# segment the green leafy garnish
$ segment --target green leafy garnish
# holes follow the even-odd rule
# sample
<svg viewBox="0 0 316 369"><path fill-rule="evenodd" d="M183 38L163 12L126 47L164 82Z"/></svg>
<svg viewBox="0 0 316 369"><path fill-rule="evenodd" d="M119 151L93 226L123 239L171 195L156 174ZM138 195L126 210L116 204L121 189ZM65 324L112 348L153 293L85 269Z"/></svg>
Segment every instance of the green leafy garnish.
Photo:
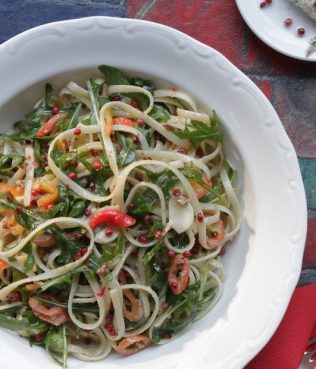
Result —
<svg viewBox="0 0 316 369"><path fill-rule="evenodd" d="M30 272L33 268L35 264L34 256L33 255L32 245L33 244L29 243L24 247L23 251L28 255L26 262L24 264L24 269L26 273Z"/></svg>
<svg viewBox="0 0 316 369"><path fill-rule="evenodd" d="M53 359L55 361L64 368L68 367L67 366L67 340L66 327L65 325L58 329L56 328L51 328L46 335L44 343L47 351Z"/></svg>
<svg viewBox="0 0 316 369"><path fill-rule="evenodd" d="M51 84L47 83L45 86L45 100L44 98L45 107L47 110L50 109L51 102L52 98L54 92L52 87Z"/></svg>
<svg viewBox="0 0 316 369"><path fill-rule="evenodd" d="M91 124L97 124L98 120L99 105L98 98L99 97L98 94L99 85L98 85L91 79L86 82L90 96L90 98L92 106L92 111L93 113L91 119Z"/></svg>
<svg viewBox="0 0 316 369"><path fill-rule="evenodd" d="M156 192L149 188L143 191L138 191L133 198L132 205L133 203L133 209L131 210L131 214L137 215L138 214L147 215L145 214L151 213L158 199Z"/></svg>
<svg viewBox="0 0 316 369"><path fill-rule="evenodd" d="M149 251L147 251L143 258L143 262L144 266L146 266L154 256L161 248L163 245L163 243L161 242L159 242L153 246Z"/></svg>
<svg viewBox="0 0 316 369"><path fill-rule="evenodd" d="M170 120L170 115L168 111L163 107L160 105L155 104L153 107L153 108L149 114L150 117L157 121L161 123L165 123Z"/></svg>
<svg viewBox="0 0 316 369"><path fill-rule="evenodd" d="M109 85L129 85L129 81L127 77L121 72L117 69L113 67L105 65L99 65L99 70L104 74L106 79L106 83Z"/></svg>
<svg viewBox="0 0 316 369"><path fill-rule="evenodd" d="M202 142L208 139L222 142L222 134L218 126L209 126L204 123L198 121L192 120L191 123L192 129L189 129L187 125L183 131L178 130L173 132L180 138L189 140L195 148L198 148Z"/></svg>
<svg viewBox="0 0 316 369"><path fill-rule="evenodd" d="M25 159L24 156L13 154L0 154L0 175L6 176L10 176L13 175L13 170L16 169L23 164Z"/></svg>
<svg viewBox="0 0 316 369"><path fill-rule="evenodd" d="M118 167L122 168L135 161L136 160L135 151L135 146L131 138L128 138L121 134L117 134L118 139L123 149L120 151L117 157Z"/></svg>
<svg viewBox="0 0 316 369"><path fill-rule="evenodd" d="M67 129L71 129L77 126L79 119L80 112L82 107L82 103L79 103L73 113L68 123Z"/></svg>

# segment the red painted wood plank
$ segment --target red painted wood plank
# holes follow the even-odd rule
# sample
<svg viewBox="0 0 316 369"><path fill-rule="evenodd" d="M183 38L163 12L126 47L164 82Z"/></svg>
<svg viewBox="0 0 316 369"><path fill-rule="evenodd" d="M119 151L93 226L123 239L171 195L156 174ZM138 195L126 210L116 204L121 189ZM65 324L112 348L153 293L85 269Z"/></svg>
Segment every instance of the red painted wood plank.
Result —
<svg viewBox="0 0 316 369"><path fill-rule="evenodd" d="M249 34L248 42L245 61L243 68L244 71L251 73L257 72L259 71L264 74L285 75L292 75L310 77L316 77L316 72L315 63L301 61L286 56L274 50L265 44L247 28L247 34Z"/></svg>
<svg viewBox="0 0 316 369"><path fill-rule="evenodd" d="M186 33L202 42L215 48L221 52L226 56L236 65L241 68L244 66L243 53L245 42L245 26L239 14L234 0L217 1L195 0L194 1L184 0L171 1L167 0L146 1L140 0L128 0L128 17L137 17L161 23L175 28Z"/></svg>
<svg viewBox="0 0 316 369"><path fill-rule="evenodd" d="M306 244L303 265L306 267L315 267L316 265L316 219L311 219L308 224L308 228Z"/></svg>

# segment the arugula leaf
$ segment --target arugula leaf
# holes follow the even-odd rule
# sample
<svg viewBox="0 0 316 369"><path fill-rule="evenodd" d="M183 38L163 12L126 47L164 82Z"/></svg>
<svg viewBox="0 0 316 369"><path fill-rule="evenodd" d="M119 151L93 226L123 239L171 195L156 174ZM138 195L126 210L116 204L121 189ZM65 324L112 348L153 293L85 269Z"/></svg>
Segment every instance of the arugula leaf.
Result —
<svg viewBox="0 0 316 369"><path fill-rule="evenodd" d="M86 201L84 200L75 200L73 204L69 213L68 216L74 218L82 216L86 207Z"/></svg>
<svg viewBox="0 0 316 369"><path fill-rule="evenodd" d="M13 331L20 331L25 330L29 328L29 321L26 319L17 319L4 313L0 313L0 327Z"/></svg>
<svg viewBox="0 0 316 369"><path fill-rule="evenodd" d="M97 68L105 75L107 85L129 85L129 81L127 77L121 72L117 69L113 67L105 65L101 65Z"/></svg>
<svg viewBox="0 0 316 369"><path fill-rule="evenodd" d="M73 113L68 123L67 129L71 129L77 126L79 119L80 112L82 107L82 103L79 103Z"/></svg>
<svg viewBox="0 0 316 369"><path fill-rule="evenodd" d="M42 285L41 290L44 291L50 288L55 286L67 284L71 285L72 281L72 274L74 274L70 272L52 279Z"/></svg>
<svg viewBox="0 0 316 369"><path fill-rule="evenodd" d="M106 96L99 96L98 99L98 103L101 108L104 104L105 104L110 101Z"/></svg>
<svg viewBox="0 0 316 369"><path fill-rule="evenodd" d="M144 111L149 105L149 100L147 96L141 93L130 93L128 94L124 94L124 96L125 96L132 100L136 101L140 109L140 110Z"/></svg>
<svg viewBox="0 0 316 369"><path fill-rule="evenodd" d="M211 121L211 126L217 127L221 127L221 123L219 118L216 112L215 111L214 109L212 112L212 115L210 119Z"/></svg>
<svg viewBox="0 0 316 369"><path fill-rule="evenodd" d="M79 305L73 304L73 311L80 312L85 312L96 313L99 311L97 307L86 306L85 304L77 304ZM67 309L68 307L67 303L60 302L56 302L40 297L40 295L33 295L33 297L37 299L39 301L47 305L61 307Z"/></svg>
<svg viewBox="0 0 316 369"><path fill-rule="evenodd" d="M13 154L5 154L7 155L0 154L0 175L9 176L13 175L13 169L19 168L18 167L22 164L23 164L25 159L24 156Z"/></svg>
<svg viewBox="0 0 316 369"><path fill-rule="evenodd" d="M31 230L37 227L39 223L43 222L42 221L41 216L40 218L39 213L33 210L30 210L21 206L14 198L12 202L10 202L6 199L7 193L1 193L0 196L0 206L14 211L14 214L17 221L24 227L30 230ZM16 211L17 206L19 209L19 211Z"/></svg>
<svg viewBox="0 0 316 369"><path fill-rule="evenodd" d="M24 264L24 268L26 273L30 272L33 268L35 264L34 256L33 255L32 245L33 244L29 243L23 248L23 250L28 256L26 261Z"/></svg>
<svg viewBox="0 0 316 369"><path fill-rule="evenodd" d="M12 271L12 282L16 282L27 277L28 276L17 269L13 268Z"/></svg>
<svg viewBox="0 0 316 369"><path fill-rule="evenodd" d="M87 265L92 268L92 269L95 273L104 263L113 261L118 255L122 254L122 253L124 249L125 242L123 237L120 237L117 241L113 250L109 251L110 250L104 250L100 257L96 257L94 253L90 255L89 259L88 260Z"/></svg>
<svg viewBox="0 0 316 369"><path fill-rule="evenodd" d="M33 120L24 120L16 122L13 126L14 128L13 133L8 135L13 141L17 141L19 142L24 140L33 138L36 134L41 125L41 118L37 118Z"/></svg>
<svg viewBox="0 0 316 369"><path fill-rule="evenodd" d="M178 130L173 132L180 138L189 140L195 148L198 148L203 141L210 139L217 141L222 141L222 134L219 126L212 126L210 127L204 123L198 121L192 120L191 123L193 130L189 130L187 125L183 131Z"/></svg>
<svg viewBox="0 0 316 369"><path fill-rule="evenodd" d="M87 81L86 82L90 96L91 103L92 105L92 109L93 113L91 119L91 124L97 124L98 120L99 104L98 99L99 97L98 93L99 85L97 85L93 79L91 79Z"/></svg>
<svg viewBox="0 0 316 369"><path fill-rule="evenodd" d="M147 251L143 258L143 262L144 266L146 266L154 256L161 248L163 244L162 242L159 242L153 246L149 251Z"/></svg>
<svg viewBox="0 0 316 369"><path fill-rule="evenodd" d="M206 183L203 180L202 173L197 170L189 166L188 166L181 170L181 171L185 177L189 180L195 181L196 182L201 186L208 190L211 195L212 199L209 199L210 202L212 200L219 201L223 204L227 206L227 202L216 186L211 187Z"/></svg>
<svg viewBox="0 0 316 369"><path fill-rule="evenodd" d="M155 89L155 86L151 80L141 79L143 78L135 77L137 78L132 78L130 84L136 86L144 88L150 92L151 93L153 93Z"/></svg>
<svg viewBox="0 0 316 369"><path fill-rule="evenodd" d="M130 321L126 319L124 319L125 321L125 326L128 330L132 329L134 330L139 328L145 324L148 319L144 317L136 321Z"/></svg>
<svg viewBox="0 0 316 369"><path fill-rule="evenodd" d="M62 366L64 369L67 365L66 361L67 357L65 353L65 349L67 348L66 327L67 326L65 326L58 329L54 327L49 330L45 337L44 343L47 351L55 362Z"/></svg>
<svg viewBox="0 0 316 369"><path fill-rule="evenodd" d="M51 102L52 98L54 92L52 87L51 84L47 83L45 86L45 107L46 109L50 109Z"/></svg>
<svg viewBox="0 0 316 369"><path fill-rule="evenodd" d="M26 120L30 120L34 121L36 120L40 120L44 117L52 116L51 115L51 109L52 108L48 107L39 106L31 111L31 112L25 115Z"/></svg>
<svg viewBox="0 0 316 369"><path fill-rule="evenodd" d="M128 165L136 160L135 151L135 146L130 138L126 138L125 136L121 134L117 134L117 136L123 148L120 152L117 157L118 167L122 168Z"/></svg>
<svg viewBox="0 0 316 369"><path fill-rule="evenodd" d="M33 143L33 148L35 157L37 161L41 162L43 161L42 158L40 141L35 140Z"/></svg>
<svg viewBox="0 0 316 369"><path fill-rule="evenodd" d="M38 227L39 224L43 222L43 220L36 211L30 210L26 208L20 207L18 207L22 210L19 212L15 211L14 216L15 214L15 218L19 224L20 224L25 228L29 230L32 230Z"/></svg>
<svg viewBox="0 0 316 369"><path fill-rule="evenodd" d="M8 313L1 312L0 315L0 327L13 331L19 332L20 331L32 329L33 330L39 329L43 329L46 325L47 324L42 321L41 321L34 316L31 311L24 311L17 317L16 318L7 314Z"/></svg>
<svg viewBox="0 0 316 369"><path fill-rule="evenodd" d="M120 237L117 241L114 248L112 252L110 252L106 250L102 253L101 257L102 261L107 262L113 261L117 256L123 253L124 247L125 242L123 237Z"/></svg>
<svg viewBox="0 0 316 369"><path fill-rule="evenodd" d="M169 240L172 246L179 249L186 247L189 243L189 238L187 234L185 233L180 235L176 233L175 233L172 238L169 238Z"/></svg>
<svg viewBox="0 0 316 369"><path fill-rule="evenodd" d="M149 100L148 97L141 93L131 93L129 94L124 94L124 95L137 102L139 106L142 111L146 110L149 104ZM136 86L144 88L152 94L154 93L155 87L151 80L146 80L136 77L138 78L135 78L131 79L130 84Z"/></svg>
<svg viewBox="0 0 316 369"><path fill-rule="evenodd" d="M59 203L56 205L52 206L49 210L43 211L42 211L39 213L40 217L44 220L44 219L48 220L56 217L57 215L58 214L62 212L65 206L65 204L63 203Z"/></svg>
<svg viewBox="0 0 316 369"><path fill-rule="evenodd" d="M32 330L33 332L37 332L46 328L47 327L47 323L41 320L35 316L31 310L25 310L23 308L18 317L18 319L26 319L28 322L29 323L28 330ZM29 295L27 298L24 302L28 304Z"/></svg>
<svg viewBox="0 0 316 369"><path fill-rule="evenodd" d="M156 180L154 179L151 181L154 182L159 187L160 187L165 196L169 195L170 190L179 182L179 179L178 178L171 170L167 169L162 172L162 173Z"/></svg>
<svg viewBox="0 0 316 369"><path fill-rule="evenodd" d="M81 243L73 241L68 238L63 230L56 226L51 226L47 229L53 236L56 242L56 244L61 246L61 252L59 256L58 256L56 260L58 264L60 264L64 265L69 263L72 262L77 251L81 249L82 246Z"/></svg>
<svg viewBox="0 0 316 369"><path fill-rule="evenodd" d="M154 104L153 108L149 114L149 116L160 123L165 123L170 120L170 115L168 111L162 106L160 105Z"/></svg>
<svg viewBox="0 0 316 369"><path fill-rule="evenodd" d="M155 205L158 199L156 192L149 188L145 190L137 192L134 197L132 203L134 206L132 210L131 211L132 214L142 214L144 215L150 213Z"/></svg>
<svg viewBox="0 0 316 369"><path fill-rule="evenodd" d="M59 191L59 199L58 204L54 205L51 209L47 211L42 213L41 216L46 219L51 219L58 215L59 216L81 217L83 214L86 207L86 201L84 200L72 190L67 188L62 182L58 187Z"/></svg>
<svg viewBox="0 0 316 369"><path fill-rule="evenodd" d="M195 284L187 287L184 292L179 295L175 295L171 293L166 295L166 301L168 301L169 307L168 309L171 314L169 319L166 320L161 326L154 329L153 334L153 342L157 343L164 337L166 333L170 334L174 334L182 330L189 325L194 321L197 315L198 311L198 303L197 305L199 287L199 283Z"/></svg>

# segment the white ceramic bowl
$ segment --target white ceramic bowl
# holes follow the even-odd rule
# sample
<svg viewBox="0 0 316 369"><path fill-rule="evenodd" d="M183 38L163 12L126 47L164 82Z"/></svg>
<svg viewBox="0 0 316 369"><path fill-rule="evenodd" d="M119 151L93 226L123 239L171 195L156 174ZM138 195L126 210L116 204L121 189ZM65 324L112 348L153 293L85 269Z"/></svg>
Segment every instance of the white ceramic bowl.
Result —
<svg viewBox="0 0 316 369"><path fill-rule="evenodd" d="M284 313L299 276L306 233L306 207L304 191L295 152L274 109L257 87L218 52L175 30L161 25L137 20L94 17L44 25L23 33L0 46L0 131L6 131L12 122L29 110L34 102L42 93L43 84L50 80L57 89L72 78L79 80L96 73L98 64L107 64L139 74L170 82L189 92L204 105L214 107L223 121L226 138L226 150L230 159L238 168L240 195L244 213L244 219L240 233L232 244L224 258L226 273L223 296L214 309L179 338L166 345L153 347L127 358L110 357L100 363L87 363L71 360L70 367L83 368L176 369L223 369L242 368L267 342L277 327ZM56 368L43 349L30 348L28 342L4 330L0 330L0 368L4 369L16 367L31 368Z"/></svg>

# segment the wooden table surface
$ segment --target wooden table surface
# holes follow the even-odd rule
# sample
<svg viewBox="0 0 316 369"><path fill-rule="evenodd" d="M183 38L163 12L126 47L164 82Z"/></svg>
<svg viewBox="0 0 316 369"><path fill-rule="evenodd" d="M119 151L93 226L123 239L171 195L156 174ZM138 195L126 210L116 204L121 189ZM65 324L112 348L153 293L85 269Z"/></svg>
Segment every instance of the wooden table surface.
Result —
<svg viewBox="0 0 316 369"><path fill-rule="evenodd" d="M286 131L295 147L299 160L307 197L308 209L308 232L300 284L316 282L316 100L316 63L309 63L295 60L282 55L271 49L259 40L246 26L233 0L71 0L0 0L0 43L21 32L35 26L53 21L97 15L138 18L154 21L173 27L190 35L202 42L215 48L222 53L256 83L272 103L280 117Z"/></svg>

